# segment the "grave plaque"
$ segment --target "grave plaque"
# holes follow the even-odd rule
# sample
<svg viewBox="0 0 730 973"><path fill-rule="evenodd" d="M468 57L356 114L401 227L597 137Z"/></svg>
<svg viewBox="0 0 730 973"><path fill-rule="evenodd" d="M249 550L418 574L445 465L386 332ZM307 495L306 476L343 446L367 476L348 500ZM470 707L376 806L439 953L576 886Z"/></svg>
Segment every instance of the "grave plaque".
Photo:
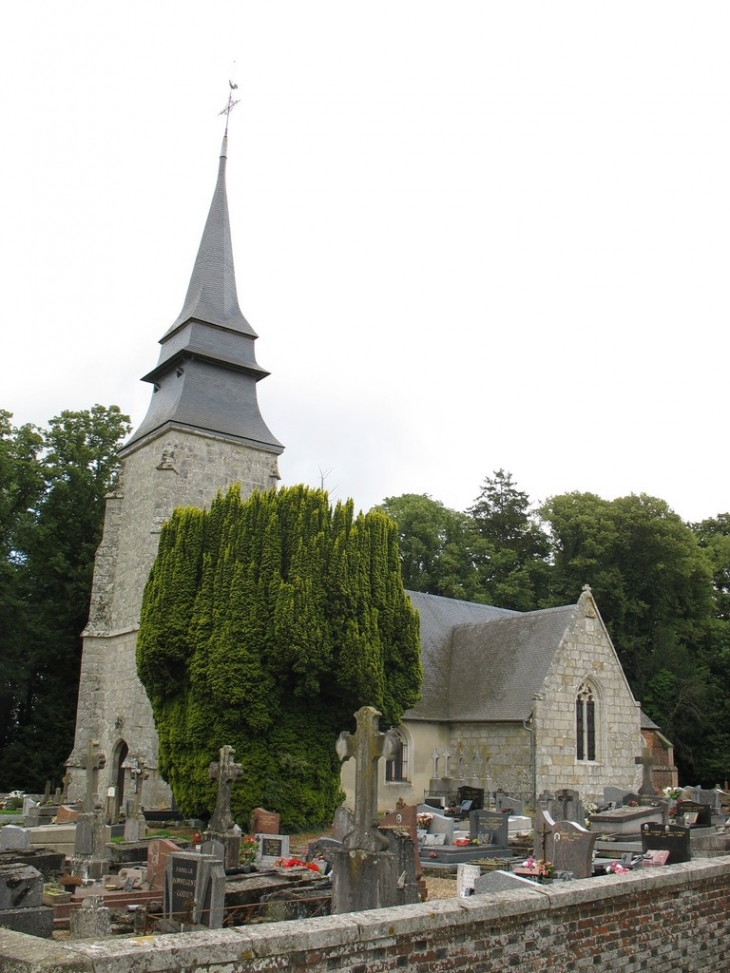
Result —
<svg viewBox="0 0 730 973"><path fill-rule="evenodd" d="M676 822L690 828L708 827L712 827L712 809L710 805L701 803L694 801L678 801L676 805Z"/></svg>
<svg viewBox="0 0 730 973"><path fill-rule="evenodd" d="M271 834L275 835L280 833L280 814L268 811L263 808L257 807L252 811L250 831L254 834Z"/></svg>
<svg viewBox="0 0 730 973"><path fill-rule="evenodd" d="M273 864L276 859L289 857L289 835L281 835L258 834L256 836L259 842L259 847L258 856L260 861L265 864Z"/></svg>
<svg viewBox="0 0 730 973"><path fill-rule="evenodd" d="M508 848L508 826L509 822L508 815L504 814L481 810L474 810L469 814L470 828L470 838L479 840L481 844L490 844L500 848Z"/></svg>
<svg viewBox="0 0 730 973"><path fill-rule="evenodd" d="M175 854L170 857L168 864L169 876L169 890L165 915L168 919L179 922L193 924L193 915L195 907L195 898L198 876L198 872L202 859L198 856L184 856Z"/></svg>
<svg viewBox="0 0 730 973"><path fill-rule="evenodd" d="M670 853L666 864L675 864L691 860L690 845L690 829L677 825L661 825L649 822L643 825L641 830L642 846L642 852L658 850L666 850Z"/></svg>

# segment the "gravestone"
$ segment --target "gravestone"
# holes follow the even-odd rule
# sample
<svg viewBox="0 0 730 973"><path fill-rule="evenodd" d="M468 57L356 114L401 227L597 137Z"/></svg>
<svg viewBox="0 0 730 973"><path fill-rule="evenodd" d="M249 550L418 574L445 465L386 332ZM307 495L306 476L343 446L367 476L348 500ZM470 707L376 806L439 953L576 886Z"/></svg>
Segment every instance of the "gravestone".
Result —
<svg viewBox="0 0 730 973"><path fill-rule="evenodd" d="M90 740L86 754L82 761L82 767L86 773L86 788L82 811L77 817L74 848L74 857L86 870L89 877L99 879L104 874L105 868L106 822L104 813L97 810L95 800L98 771L105 766L105 755L100 752L98 740Z"/></svg>
<svg viewBox="0 0 730 973"><path fill-rule="evenodd" d="M508 848L508 815L484 810L476 810L471 812L469 816L470 828L470 838L479 840L480 844L492 845L496 848L504 849Z"/></svg>
<svg viewBox="0 0 730 973"><path fill-rule="evenodd" d="M341 843L344 838L352 829L354 825L354 815L351 809L344 804L335 809L333 824L333 837Z"/></svg>
<svg viewBox="0 0 730 973"><path fill-rule="evenodd" d="M141 800L143 784L150 776L146 771L144 763L135 758L126 764L133 780L134 794L132 809L124 824L124 839L128 842L142 841L146 835L146 821L142 809Z"/></svg>
<svg viewBox="0 0 730 973"><path fill-rule="evenodd" d="M498 790L495 796L496 811L501 812L507 812L510 814L519 816L524 815L524 802L516 798L511 797L502 791Z"/></svg>
<svg viewBox="0 0 730 973"><path fill-rule="evenodd" d="M167 839L151 839L148 844L147 867L147 880L151 888L160 890L163 888L167 862L169 856L180 851L178 845Z"/></svg>
<svg viewBox="0 0 730 973"><path fill-rule="evenodd" d="M675 864L691 860L690 843L690 829L679 825L660 825L649 822L643 825L641 830L642 852L657 850L666 850L670 853L666 864Z"/></svg>
<svg viewBox="0 0 730 973"><path fill-rule="evenodd" d="M420 862L416 846L408 827L384 827L383 832L388 841L389 850L395 861L396 886L395 899L395 905L417 904L422 884L425 891L425 883L419 882Z"/></svg>
<svg viewBox="0 0 730 973"><path fill-rule="evenodd" d="M641 757L635 757L635 765L642 765L642 783L639 789L639 795L643 798L652 798L656 796L656 790L652 778L652 768L654 761L650 748L644 748Z"/></svg>
<svg viewBox="0 0 730 973"><path fill-rule="evenodd" d="M638 801L638 795L634 795L626 789L608 785L610 786L604 786L603 793L603 801L604 805L612 804L618 806L628 803L628 798L632 796Z"/></svg>
<svg viewBox="0 0 730 973"><path fill-rule="evenodd" d="M378 829L377 803L378 767L381 757L387 760L395 756L399 743L396 731L380 732L378 728L380 714L375 708L364 706L355 714L357 729L354 735L344 731L337 740L336 750L341 762L354 757L356 761L354 827L343 837L343 850L335 853L332 898L332 913L337 914L394 905L397 898L396 860L388 850L388 840Z"/></svg>
<svg viewBox="0 0 730 973"><path fill-rule="evenodd" d="M280 826L280 815L276 812L272 812L258 806L252 811L249 828L250 834L279 834L281 829ZM339 807L334 814L336 818Z"/></svg>
<svg viewBox="0 0 730 973"><path fill-rule="evenodd" d="M399 904L406 904L406 897L411 902L411 894L410 885L414 884L416 897L412 901L417 902L420 894L422 900L427 901L427 890L425 881L422 876L422 869L419 853L417 815L421 810L422 806L406 805L397 810L382 816L379 820L379 827L389 838L389 829L406 830L411 840L413 848L413 872L411 876L410 865L411 855L400 848L399 842L391 842L390 849L396 859L396 867L399 875L403 875L404 868L406 872L404 880L406 887L401 890L403 894L398 896Z"/></svg>
<svg viewBox="0 0 730 973"><path fill-rule="evenodd" d="M537 889L535 883L530 880L506 871L498 870L493 870L482 875L474 881L474 894L478 895L509 891L533 892Z"/></svg>
<svg viewBox="0 0 730 973"><path fill-rule="evenodd" d="M235 751L231 746L225 745L219 750L219 761L210 763L209 776L218 781L216 804L206 836L208 840L219 841L224 847L224 863L226 868L237 867L240 853L240 830L236 829L231 810L231 788L233 783L242 776L242 766L234 762Z"/></svg>
<svg viewBox="0 0 730 973"><path fill-rule="evenodd" d="M56 823L60 825L63 824L73 823L78 820L79 810L63 804L59 806L56 817Z"/></svg>
<svg viewBox="0 0 730 973"><path fill-rule="evenodd" d="M0 926L9 929L29 935L48 938L53 934L53 909L42 905L43 875L36 869L23 863L0 865Z"/></svg>
<svg viewBox="0 0 730 973"><path fill-rule="evenodd" d="M540 806L536 812L534 826L533 857L538 860L542 860L546 862L552 862L554 853L554 844L553 840L555 823L549 811Z"/></svg>
<svg viewBox="0 0 730 973"><path fill-rule="evenodd" d="M225 890L225 872L221 861L208 856L194 853L179 852L170 855L167 860L164 885L163 906L164 921L172 928L182 931L196 927L221 928L223 923Z"/></svg>
<svg viewBox="0 0 730 973"><path fill-rule="evenodd" d="M430 823L429 830L430 835L444 835L444 844L448 845L452 845L454 840L454 832L455 824L454 819L435 814Z"/></svg>
<svg viewBox="0 0 730 973"><path fill-rule="evenodd" d="M551 815L555 821L566 821L583 822L585 819L584 811L579 792L573 789L568 788L564 788L557 791L551 808L549 808Z"/></svg>
<svg viewBox="0 0 730 973"><path fill-rule="evenodd" d="M464 801L472 801L469 812L484 809L484 789L463 785L457 789L457 804L461 805Z"/></svg>
<svg viewBox="0 0 730 973"><path fill-rule="evenodd" d="M70 935L72 939L91 939L98 940L112 935L111 910L104 906L103 896L85 896L80 907L72 910L69 915Z"/></svg>
<svg viewBox="0 0 730 973"><path fill-rule="evenodd" d="M481 870L479 865L464 863L460 863L457 867L457 897L467 897L473 894L475 890L475 882L480 876Z"/></svg>
<svg viewBox="0 0 730 973"><path fill-rule="evenodd" d="M29 849L31 845L31 830L11 824L3 826L0 832L0 852L11 851L25 851Z"/></svg>
<svg viewBox="0 0 730 973"><path fill-rule="evenodd" d="M570 821L563 821L554 823L553 830L553 857L552 862L555 870L572 873L572 877L576 879L589 878L593 873L593 851L597 836L578 823Z"/></svg>
<svg viewBox="0 0 730 973"><path fill-rule="evenodd" d="M710 805L701 803L694 801L678 801L676 804L676 823L692 828L712 827L712 810Z"/></svg>
<svg viewBox="0 0 730 973"><path fill-rule="evenodd" d="M722 799L723 791L716 788L709 790L699 787L691 789L692 793L692 800L702 804L710 805L712 814L722 815Z"/></svg>
<svg viewBox="0 0 730 973"><path fill-rule="evenodd" d="M668 823L668 809L666 804L660 802L652 806L622 806L590 815L591 830L600 835L611 835L621 838L639 835L645 823L651 822L662 825Z"/></svg>
<svg viewBox="0 0 730 973"><path fill-rule="evenodd" d="M264 864L273 864L277 859L289 857L289 835L256 834L256 838L259 840L258 859Z"/></svg>

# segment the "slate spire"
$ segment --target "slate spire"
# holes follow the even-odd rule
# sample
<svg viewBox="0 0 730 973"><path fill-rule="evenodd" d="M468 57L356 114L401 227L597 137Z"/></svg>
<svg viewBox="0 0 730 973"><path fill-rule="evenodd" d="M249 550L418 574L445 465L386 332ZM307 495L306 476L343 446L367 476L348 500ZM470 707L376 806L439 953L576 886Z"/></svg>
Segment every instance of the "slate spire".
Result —
<svg viewBox="0 0 730 973"><path fill-rule="evenodd" d="M283 447L268 429L260 413L256 395L256 382L269 374L256 363L254 345L257 335L240 310L237 294L226 189L227 136L223 137L216 186L182 310L160 341L162 348L157 366L142 379L154 385L154 393L147 415L123 450L173 427L211 434L247 443L274 454L282 453Z"/></svg>

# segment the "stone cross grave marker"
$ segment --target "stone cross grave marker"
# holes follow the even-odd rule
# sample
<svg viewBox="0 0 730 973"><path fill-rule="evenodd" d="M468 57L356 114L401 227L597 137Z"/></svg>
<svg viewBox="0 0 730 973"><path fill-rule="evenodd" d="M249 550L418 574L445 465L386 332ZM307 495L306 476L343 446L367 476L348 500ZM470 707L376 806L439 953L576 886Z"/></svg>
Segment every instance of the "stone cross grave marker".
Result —
<svg viewBox="0 0 730 973"><path fill-rule="evenodd" d="M642 783L639 789L639 796L644 797L655 796L656 792L652 779L652 775L651 770L654 762L649 748L644 748L641 757L635 757L635 765L642 765Z"/></svg>
<svg viewBox="0 0 730 973"><path fill-rule="evenodd" d="M444 764L444 770L443 777L446 778L450 777L449 770L450 772L449 763L452 753L447 747L443 752Z"/></svg>
<svg viewBox="0 0 730 973"><path fill-rule="evenodd" d="M343 843L346 848L375 852L383 851L387 846L387 839L378 831L377 822L378 762L380 758L391 759L395 756L399 738L394 730L383 733L378 730L380 714L374 707L364 706L355 714L357 729L354 735L344 730L337 739L336 750L341 762L354 757L356 762L355 801L353 829L344 837Z"/></svg>
<svg viewBox="0 0 730 973"><path fill-rule="evenodd" d="M436 748L432 752L432 759L433 763L432 772L432 779L438 779L439 752Z"/></svg>
<svg viewBox="0 0 730 973"><path fill-rule="evenodd" d="M60 800L61 804L65 803L68 799L68 791L72 778L71 771L67 768L65 773L62 779L63 788Z"/></svg>
<svg viewBox="0 0 730 973"><path fill-rule="evenodd" d="M548 810L542 807L538 807L535 817L534 826L534 832L533 855L536 859L548 862L552 862L554 853L554 832L555 822Z"/></svg>
<svg viewBox="0 0 730 973"><path fill-rule="evenodd" d="M86 772L86 792L82 808L83 812L94 812L96 803L96 782L98 771L104 767L106 760L105 755L99 751L99 742L96 740L90 740L88 746L86 755L82 760L82 767Z"/></svg>
<svg viewBox="0 0 730 973"><path fill-rule="evenodd" d="M234 762L235 751L231 746L225 745L219 750L219 761L210 763L209 773L210 777L218 780L218 788L216 806L210 822L210 831L216 834L224 834L233 829L234 823L231 812L231 784L242 776L242 766Z"/></svg>

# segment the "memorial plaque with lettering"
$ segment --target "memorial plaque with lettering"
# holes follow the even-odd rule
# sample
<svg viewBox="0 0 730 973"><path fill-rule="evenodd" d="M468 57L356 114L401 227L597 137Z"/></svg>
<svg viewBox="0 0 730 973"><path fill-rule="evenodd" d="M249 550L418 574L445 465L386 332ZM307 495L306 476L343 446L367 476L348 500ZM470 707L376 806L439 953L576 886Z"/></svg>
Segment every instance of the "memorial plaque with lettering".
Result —
<svg viewBox="0 0 730 973"><path fill-rule="evenodd" d="M575 822L569 821L561 821L555 823L553 827L553 864L556 870L570 872L575 879L590 878L593 873L593 851L597 835Z"/></svg>
<svg viewBox="0 0 730 973"><path fill-rule="evenodd" d="M666 850L670 853L666 864L675 864L691 860L690 843L690 829L679 825L664 825L648 822L643 825L641 830L642 846L642 852L657 850Z"/></svg>
<svg viewBox="0 0 730 973"><path fill-rule="evenodd" d="M194 923L195 900L198 877L198 872L202 859L200 855L182 854L174 854L169 857L165 888L165 897L163 903L163 912L165 919L176 922L190 924Z"/></svg>
<svg viewBox="0 0 730 973"><path fill-rule="evenodd" d="M259 841L259 851L258 856L261 862L267 864L273 864L278 858L284 858L289 856L289 835L282 835L258 834L256 836Z"/></svg>
<svg viewBox="0 0 730 973"><path fill-rule="evenodd" d="M475 810L470 813L469 819L470 823L470 839L477 839L483 844L490 844L500 848L508 848L508 830L509 820L508 815L504 814L481 810Z"/></svg>
<svg viewBox="0 0 730 973"><path fill-rule="evenodd" d="M708 827L712 827L712 809L709 805L694 801L678 801L676 805L676 822L691 828Z"/></svg>

